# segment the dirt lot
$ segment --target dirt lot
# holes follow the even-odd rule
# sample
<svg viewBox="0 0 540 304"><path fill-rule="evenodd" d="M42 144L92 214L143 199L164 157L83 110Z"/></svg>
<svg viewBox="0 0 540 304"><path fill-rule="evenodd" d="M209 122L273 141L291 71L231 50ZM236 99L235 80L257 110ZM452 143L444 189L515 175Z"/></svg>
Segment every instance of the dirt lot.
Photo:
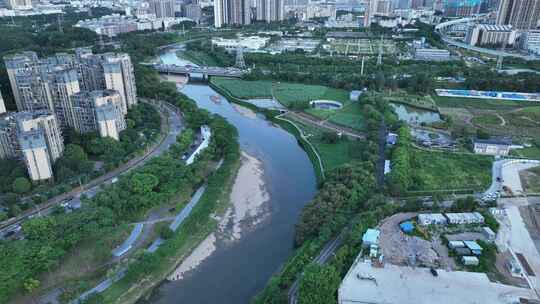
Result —
<svg viewBox="0 0 540 304"><path fill-rule="evenodd" d="M380 246L387 262L399 265L408 265L412 257L416 258L416 265L439 266L439 258L437 254L433 249L430 241L425 240L415 236L409 236L405 234L400 230L399 225L402 222L416 216L416 213L399 213L387 218L381 223L380 228L381 233L380 238Z"/></svg>
<svg viewBox="0 0 540 304"><path fill-rule="evenodd" d="M540 175L539 170L532 170L535 168L527 170L524 170L519 173L522 185L523 185L523 189L528 193L539 193L540 191Z"/></svg>
<svg viewBox="0 0 540 304"><path fill-rule="evenodd" d="M519 209L522 218L531 237L534 242L537 249L540 253L540 204L533 204L535 205L524 206L520 206Z"/></svg>

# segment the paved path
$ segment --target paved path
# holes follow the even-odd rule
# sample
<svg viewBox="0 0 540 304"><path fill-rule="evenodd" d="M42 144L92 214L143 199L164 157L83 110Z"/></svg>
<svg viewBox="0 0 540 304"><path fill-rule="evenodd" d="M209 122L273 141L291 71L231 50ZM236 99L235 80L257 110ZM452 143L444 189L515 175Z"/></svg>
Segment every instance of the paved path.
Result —
<svg viewBox="0 0 540 304"><path fill-rule="evenodd" d="M175 218L173 222L169 227L175 232L178 228L189 215L193 209L200 200L206 189L206 185L203 185L195 192L190 201L181 211ZM115 282L119 280L124 277L127 268L124 268L117 273L114 277L105 279L96 286L90 290L82 294L78 299L71 302L71 304L77 304L82 302L89 296L94 293L100 293L104 291L108 288ZM167 241L159 238L150 245L147 251L153 253L158 249L160 245Z"/></svg>
<svg viewBox="0 0 540 304"><path fill-rule="evenodd" d="M119 246L112 251L112 253L115 257L119 257L123 255L129 251L142 232L144 224L140 223L134 225L134 227L129 237Z"/></svg>
<svg viewBox="0 0 540 304"><path fill-rule="evenodd" d="M324 265L329 259L329 258L333 256L336 249L342 244L343 238L344 233L342 232L338 237L327 243L319 253L319 255L312 261L319 265ZM303 274L303 273L298 277L289 289L288 294L288 304L298 304L298 297L299 283Z"/></svg>
<svg viewBox="0 0 540 304"><path fill-rule="evenodd" d="M484 195L492 194L502 190L503 186L504 185L511 189L517 195L524 194L519 175L519 171L525 170L536 166L540 166L540 160L514 159L501 159L493 162L492 169L492 182L489 188L484 193Z"/></svg>

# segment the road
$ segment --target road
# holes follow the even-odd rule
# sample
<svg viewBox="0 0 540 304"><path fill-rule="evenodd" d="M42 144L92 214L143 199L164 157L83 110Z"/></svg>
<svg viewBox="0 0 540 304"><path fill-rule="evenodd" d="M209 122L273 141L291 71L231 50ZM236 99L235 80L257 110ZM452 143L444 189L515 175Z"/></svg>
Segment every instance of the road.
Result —
<svg viewBox="0 0 540 304"><path fill-rule="evenodd" d="M80 198L82 194L90 198L96 195L100 190L102 185L113 183L113 180L121 175L126 173L133 169L141 166L151 159L162 154L169 149L170 146L176 142L176 136L180 133L183 128L183 124L180 112L171 105L159 102L159 107L162 111L166 111L167 115L162 115L162 120L164 124L161 130L166 130L167 134L162 140L153 146L143 155L132 159L118 168L107 173L97 178L82 186L65 193L61 194L34 208L25 212L16 218L0 224L0 236L6 232L15 228L29 218L38 215L45 215L51 212L53 208L60 203L67 202L74 208L79 208L81 203ZM148 102L155 103L149 99Z"/></svg>
<svg viewBox="0 0 540 304"><path fill-rule="evenodd" d="M376 173L377 185L380 190L384 185L385 177L384 173L386 156L385 152L386 146L387 129L385 121L383 120L379 129L379 158L377 164Z"/></svg>
<svg viewBox="0 0 540 304"><path fill-rule="evenodd" d="M451 39L449 37L442 35L441 37L444 42L451 45L470 50L489 55L497 57L499 56L508 57L520 58L526 60L533 60L538 59L534 56L524 55L514 53L510 53L505 51L489 49L470 45L468 44Z"/></svg>
<svg viewBox="0 0 540 304"><path fill-rule="evenodd" d="M342 244L343 238L344 233L342 232L338 237L327 243L319 253L319 255L312 261L319 265L324 265L329 259L329 258L333 256L336 249ZM288 293L289 304L298 304L298 294L300 278L303 276L303 272L295 281L291 286Z"/></svg>

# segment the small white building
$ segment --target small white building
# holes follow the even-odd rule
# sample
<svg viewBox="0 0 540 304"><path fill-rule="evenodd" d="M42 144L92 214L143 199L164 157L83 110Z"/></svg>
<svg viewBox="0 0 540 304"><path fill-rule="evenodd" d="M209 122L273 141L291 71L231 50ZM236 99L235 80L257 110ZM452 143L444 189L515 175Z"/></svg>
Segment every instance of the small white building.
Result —
<svg viewBox="0 0 540 304"><path fill-rule="evenodd" d="M483 224L484 222L484 218L480 213L476 212L470 212L466 213L446 213L445 215L448 220L449 225L450 224Z"/></svg>
<svg viewBox="0 0 540 304"><path fill-rule="evenodd" d="M195 160L196 157L205 149L209 146L211 135L211 130L208 126L204 125L200 128L201 133L202 141L201 143L193 153L187 158L186 163L187 165L191 165Z"/></svg>
<svg viewBox="0 0 540 304"><path fill-rule="evenodd" d="M418 224L422 226L435 225L446 225L447 223L447 218L445 218L443 214L439 213L428 213L424 214L419 214L418 217Z"/></svg>
<svg viewBox="0 0 540 304"><path fill-rule="evenodd" d="M496 234L491 228L487 227L482 227L482 232L484 236L485 236L488 241L494 241L496 237Z"/></svg>
<svg viewBox="0 0 540 304"><path fill-rule="evenodd" d="M350 101L358 101L363 92L364 91L356 90L352 90L350 93Z"/></svg>
<svg viewBox="0 0 540 304"><path fill-rule="evenodd" d="M463 241L449 241L448 247L452 249L459 248L464 248L465 246L465 245Z"/></svg>
<svg viewBox="0 0 540 304"><path fill-rule="evenodd" d="M477 257L473 256L464 256L461 258L463 265L470 266L475 266L479 264L479 259Z"/></svg>
<svg viewBox="0 0 540 304"><path fill-rule="evenodd" d="M390 160L385 160L384 167L384 173L385 175L391 172L391 164Z"/></svg>
<svg viewBox="0 0 540 304"><path fill-rule="evenodd" d="M390 132L387 134L386 141L387 145L391 145L391 146L396 144L398 140L398 134Z"/></svg>
<svg viewBox="0 0 540 304"><path fill-rule="evenodd" d="M502 139L489 139L485 140L481 139L475 139L473 143L474 143L474 152L477 154L488 155L501 156L505 156L509 154L512 144L510 140Z"/></svg>
<svg viewBox="0 0 540 304"><path fill-rule="evenodd" d="M450 53L449 51L444 49L424 48L416 48L415 51L414 57L416 60L433 61L447 61L451 59L450 57Z"/></svg>

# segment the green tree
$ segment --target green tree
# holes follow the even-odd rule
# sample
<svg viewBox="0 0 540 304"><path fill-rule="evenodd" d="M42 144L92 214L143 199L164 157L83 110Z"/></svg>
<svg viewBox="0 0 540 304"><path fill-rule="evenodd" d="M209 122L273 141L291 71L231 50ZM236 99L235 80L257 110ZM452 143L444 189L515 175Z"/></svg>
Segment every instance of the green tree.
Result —
<svg viewBox="0 0 540 304"><path fill-rule="evenodd" d="M328 304L337 303L337 290L341 281L339 274L333 266L323 266L316 264L310 264L305 270L300 282L298 304Z"/></svg>
<svg viewBox="0 0 540 304"><path fill-rule="evenodd" d="M143 194L151 192L159 183L159 179L155 175L151 174L143 173L135 173L130 180L130 187L133 192Z"/></svg>
<svg viewBox="0 0 540 304"><path fill-rule="evenodd" d="M27 193L31 188L31 184L27 178L23 177L18 177L20 178L17 178L13 181L12 188L15 193L22 194Z"/></svg>

